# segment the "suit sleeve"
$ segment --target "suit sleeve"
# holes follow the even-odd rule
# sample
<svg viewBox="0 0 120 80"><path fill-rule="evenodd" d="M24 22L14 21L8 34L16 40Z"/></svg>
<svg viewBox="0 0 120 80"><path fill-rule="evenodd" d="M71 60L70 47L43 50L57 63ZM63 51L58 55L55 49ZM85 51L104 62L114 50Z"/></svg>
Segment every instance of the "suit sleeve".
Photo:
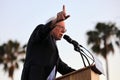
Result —
<svg viewBox="0 0 120 80"><path fill-rule="evenodd" d="M35 42L39 42L45 39L46 37L47 39L47 37L50 33L52 30L52 28L50 28L51 24L52 21L44 25L42 24L38 25L33 32L30 38L30 41Z"/></svg>
<svg viewBox="0 0 120 80"><path fill-rule="evenodd" d="M63 75L69 73L73 71L75 71L75 69L73 69L70 67L60 59L59 58L58 67L58 72Z"/></svg>

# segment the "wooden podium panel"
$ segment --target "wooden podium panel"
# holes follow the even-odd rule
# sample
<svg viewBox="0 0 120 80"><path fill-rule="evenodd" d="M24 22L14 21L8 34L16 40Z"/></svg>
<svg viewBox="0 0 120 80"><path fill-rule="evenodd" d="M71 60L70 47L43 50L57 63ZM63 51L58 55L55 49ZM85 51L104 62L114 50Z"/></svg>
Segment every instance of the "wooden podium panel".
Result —
<svg viewBox="0 0 120 80"><path fill-rule="evenodd" d="M99 74L98 74L91 70L91 67L85 67L87 68L83 68L73 72L67 74L59 77L54 80L99 80Z"/></svg>

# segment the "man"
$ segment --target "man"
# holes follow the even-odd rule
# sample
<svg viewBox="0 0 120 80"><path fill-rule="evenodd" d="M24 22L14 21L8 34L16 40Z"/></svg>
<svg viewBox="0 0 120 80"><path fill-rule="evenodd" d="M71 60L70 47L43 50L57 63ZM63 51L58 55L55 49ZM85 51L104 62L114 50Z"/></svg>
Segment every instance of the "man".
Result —
<svg viewBox="0 0 120 80"><path fill-rule="evenodd" d="M52 19L53 20L48 21L45 25L41 24L36 27L31 36L28 43L27 48L26 57L22 74L21 80L54 80L56 75L56 73L57 71L61 73L63 75L73 71L75 70L71 68L61 60L59 56L58 51L56 44L56 41L61 39L63 35L66 31L65 27L65 23L64 20L66 20L69 16L70 15L66 15L65 10L65 6L63 6L63 10L57 14L57 17Z"/></svg>

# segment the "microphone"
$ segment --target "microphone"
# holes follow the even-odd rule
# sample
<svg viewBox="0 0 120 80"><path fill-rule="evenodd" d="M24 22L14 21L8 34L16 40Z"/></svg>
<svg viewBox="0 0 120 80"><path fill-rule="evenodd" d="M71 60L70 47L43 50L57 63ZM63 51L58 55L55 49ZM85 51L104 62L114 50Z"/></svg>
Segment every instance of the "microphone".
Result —
<svg viewBox="0 0 120 80"><path fill-rule="evenodd" d="M76 41L71 39L68 35L64 35L63 38L71 44L72 44L76 47L79 46L78 42Z"/></svg>
<svg viewBox="0 0 120 80"><path fill-rule="evenodd" d="M83 57L85 57L87 60L89 64L90 66L90 64L87 58L81 51L82 51L84 50L80 49L80 46L78 42L74 40L71 39L68 35L64 35L63 38L71 44L73 44L74 48L74 50L79 52L82 58L84 66L86 67L86 65Z"/></svg>
<svg viewBox="0 0 120 80"><path fill-rule="evenodd" d="M85 57L86 60L86 59L90 67L91 66L91 68L95 72L99 74L104 74L103 68L101 64L102 64L99 59L97 59L97 57L95 55L93 56L93 54L91 53L87 49L81 45L76 41L70 38L68 35L64 35L63 37L67 42L69 42L69 43L74 45L74 49L79 52L83 61L84 66L86 67L86 65L83 57ZM91 55L91 57L84 52L82 49L86 50ZM88 58L91 59L93 61L92 64L93 66L90 65L90 63L88 59ZM80 49L80 46L82 49ZM92 57L92 58L91 57ZM94 64L95 63L95 64Z"/></svg>

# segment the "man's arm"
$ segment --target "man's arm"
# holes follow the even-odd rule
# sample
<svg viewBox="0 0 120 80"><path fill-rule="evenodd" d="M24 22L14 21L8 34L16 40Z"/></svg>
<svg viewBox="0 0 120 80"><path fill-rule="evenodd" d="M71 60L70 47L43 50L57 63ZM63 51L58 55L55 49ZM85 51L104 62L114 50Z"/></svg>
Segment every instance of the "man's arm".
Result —
<svg viewBox="0 0 120 80"><path fill-rule="evenodd" d="M44 25L42 24L38 25L34 30L31 35L30 40L30 41L35 42L39 42L47 37L50 33L52 29L50 28L51 22L50 20L50 22Z"/></svg>
<svg viewBox="0 0 120 80"><path fill-rule="evenodd" d="M60 59L59 58L58 67L57 68L59 73L63 75L69 73L73 71L74 71L76 70L70 67Z"/></svg>

